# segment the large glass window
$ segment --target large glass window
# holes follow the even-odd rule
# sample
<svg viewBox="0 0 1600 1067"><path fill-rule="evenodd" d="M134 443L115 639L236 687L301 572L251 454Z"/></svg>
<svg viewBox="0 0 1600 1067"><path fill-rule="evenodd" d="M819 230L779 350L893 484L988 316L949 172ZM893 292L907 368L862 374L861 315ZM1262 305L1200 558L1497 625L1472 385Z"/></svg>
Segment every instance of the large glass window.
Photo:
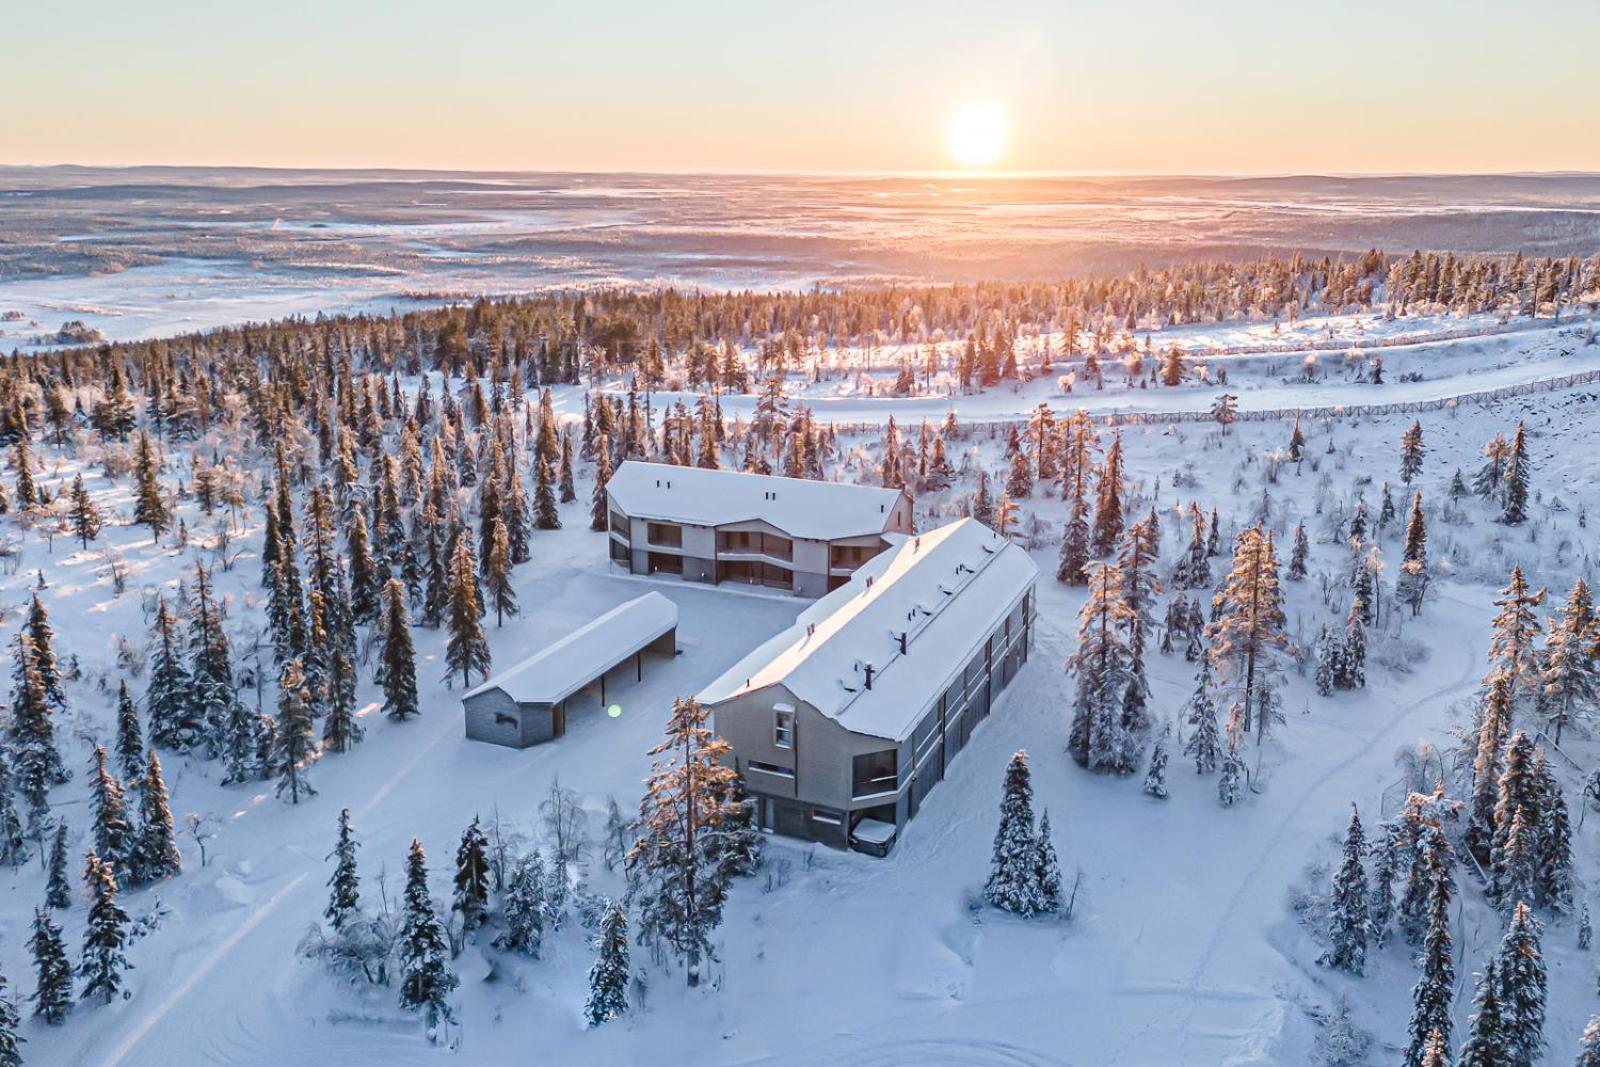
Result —
<svg viewBox="0 0 1600 1067"><path fill-rule="evenodd" d="M682 547L682 527L676 524L658 523L651 522L647 526L647 533L648 539L651 544L667 547Z"/></svg>
<svg viewBox="0 0 1600 1067"><path fill-rule="evenodd" d="M854 756L852 772L852 798L857 799L878 794L895 791L898 785L898 749L888 749Z"/></svg>

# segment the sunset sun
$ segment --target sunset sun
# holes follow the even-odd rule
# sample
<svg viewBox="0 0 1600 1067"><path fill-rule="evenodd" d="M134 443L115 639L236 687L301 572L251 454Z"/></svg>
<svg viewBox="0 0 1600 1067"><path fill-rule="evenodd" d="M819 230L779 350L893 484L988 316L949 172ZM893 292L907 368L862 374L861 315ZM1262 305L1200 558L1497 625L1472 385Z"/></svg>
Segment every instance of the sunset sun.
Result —
<svg viewBox="0 0 1600 1067"><path fill-rule="evenodd" d="M946 146L953 160L963 167L989 167L999 162L1007 147L1008 125L1006 113L999 104L989 101L975 101L963 105L950 115L946 124Z"/></svg>

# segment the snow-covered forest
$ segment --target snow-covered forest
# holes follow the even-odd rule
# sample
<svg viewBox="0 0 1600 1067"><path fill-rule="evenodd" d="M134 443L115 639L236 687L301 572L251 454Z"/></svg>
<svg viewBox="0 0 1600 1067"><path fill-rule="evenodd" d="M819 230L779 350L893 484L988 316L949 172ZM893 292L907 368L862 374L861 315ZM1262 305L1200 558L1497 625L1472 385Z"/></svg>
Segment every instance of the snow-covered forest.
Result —
<svg viewBox="0 0 1600 1067"><path fill-rule="evenodd" d="M1600 1062L1600 969L1590 950L1590 906L1600 858L1585 816L1600 805L1600 630L1589 519L1600 408L1600 259L1378 253L1194 263L1062 281L765 293L610 288L380 316L329 316L42 352L0 361L0 622L11 666L0 758L0 1063L423 1063L452 1051L471 1062L640 1063L1463 1063ZM969 515L1027 548L1043 573L1031 660L890 854L881 859L760 833L698 691L809 605L793 596L627 575L607 562L605 479L628 458L906 488L921 530ZM681 655L572 714L564 738L522 751L466 741L459 697L474 684L649 588L677 603Z"/></svg>

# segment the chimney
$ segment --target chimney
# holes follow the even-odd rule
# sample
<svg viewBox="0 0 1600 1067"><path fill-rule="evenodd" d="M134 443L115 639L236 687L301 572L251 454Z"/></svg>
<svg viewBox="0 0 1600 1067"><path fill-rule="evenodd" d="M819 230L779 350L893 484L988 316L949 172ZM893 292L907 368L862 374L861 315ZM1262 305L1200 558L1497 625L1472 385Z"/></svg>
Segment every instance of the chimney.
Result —
<svg viewBox="0 0 1600 1067"><path fill-rule="evenodd" d="M874 666L869 662L864 665L865 687L867 690L871 690L873 677L875 672Z"/></svg>

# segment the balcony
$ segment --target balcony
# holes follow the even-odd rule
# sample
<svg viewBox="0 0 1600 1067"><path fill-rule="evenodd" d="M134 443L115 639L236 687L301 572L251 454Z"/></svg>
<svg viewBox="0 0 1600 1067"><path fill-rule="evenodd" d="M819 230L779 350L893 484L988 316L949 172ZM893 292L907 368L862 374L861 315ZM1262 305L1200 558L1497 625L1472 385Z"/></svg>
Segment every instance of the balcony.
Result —
<svg viewBox="0 0 1600 1067"><path fill-rule="evenodd" d="M793 542L789 538L756 532L719 532L717 536L717 550L719 557L759 561L764 560L787 564L793 561Z"/></svg>
<svg viewBox="0 0 1600 1067"><path fill-rule="evenodd" d="M682 526L674 524L656 523L647 523L647 541L653 547L676 549L682 549L683 534Z"/></svg>

